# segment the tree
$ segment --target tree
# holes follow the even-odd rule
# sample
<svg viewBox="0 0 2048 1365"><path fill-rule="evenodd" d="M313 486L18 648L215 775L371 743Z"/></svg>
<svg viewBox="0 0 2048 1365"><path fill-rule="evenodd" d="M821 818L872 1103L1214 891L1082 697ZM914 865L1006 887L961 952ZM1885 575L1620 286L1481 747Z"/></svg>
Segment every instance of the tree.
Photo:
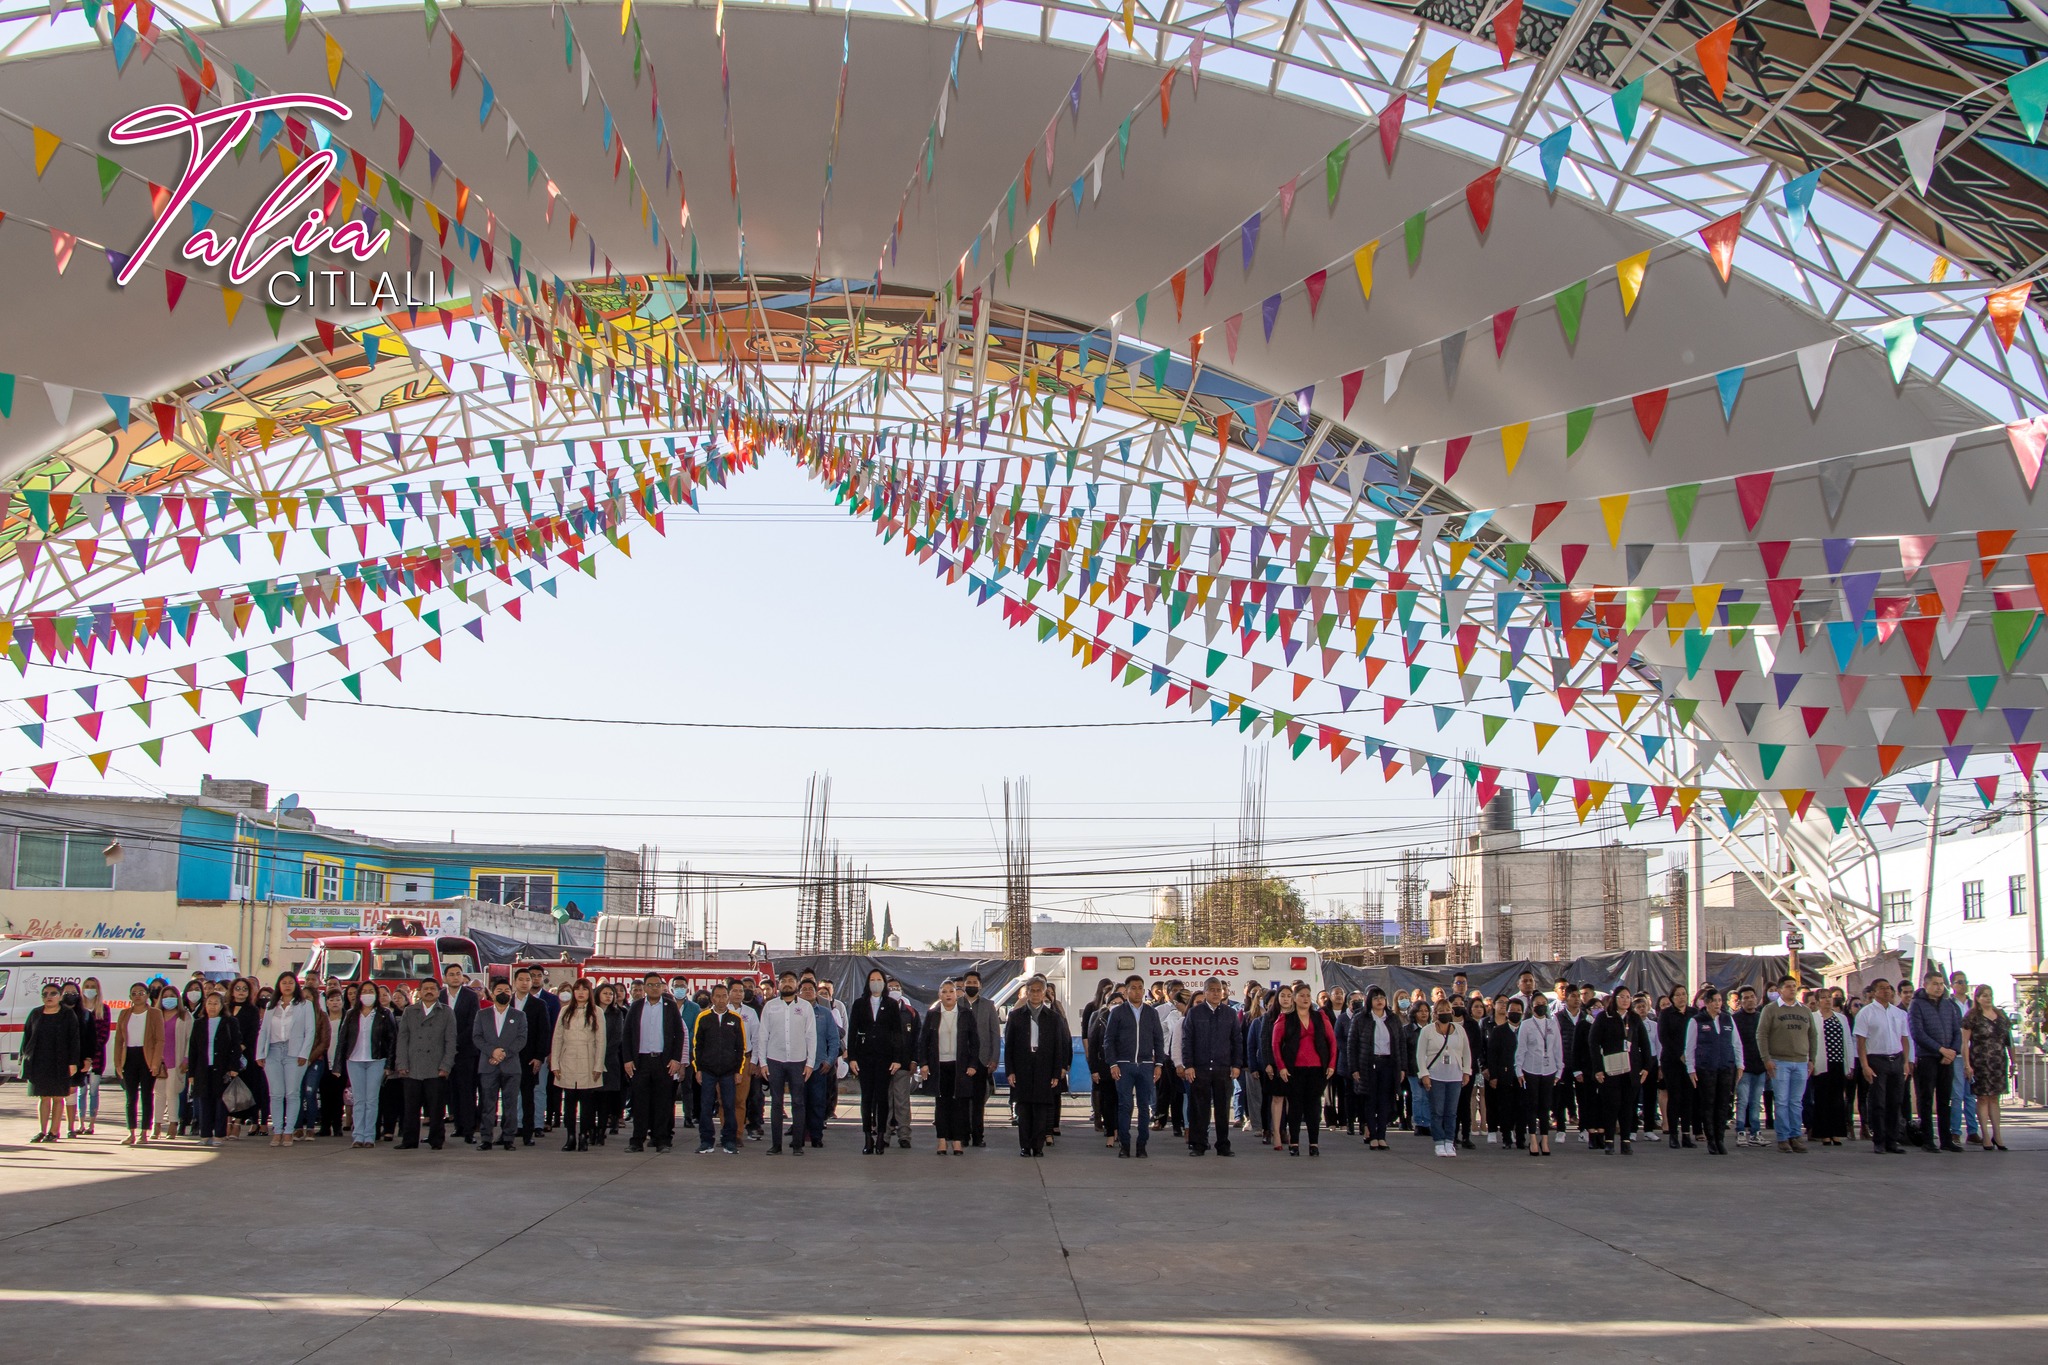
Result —
<svg viewBox="0 0 2048 1365"><path fill-rule="evenodd" d="M1305 900L1291 882L1260 869L1225 872L1197 890L1187 917L1189 935L1200 946L1302 946L1310 942L1312 929L1307 920Z"/></svg>
<svg viewBox="0 0 2048 1365"><path fill-rule="evenodd" d="M957 953L961 951L959 938L956 932L955 937L926 941L923 946L926 951L938 953Z"/></svg>

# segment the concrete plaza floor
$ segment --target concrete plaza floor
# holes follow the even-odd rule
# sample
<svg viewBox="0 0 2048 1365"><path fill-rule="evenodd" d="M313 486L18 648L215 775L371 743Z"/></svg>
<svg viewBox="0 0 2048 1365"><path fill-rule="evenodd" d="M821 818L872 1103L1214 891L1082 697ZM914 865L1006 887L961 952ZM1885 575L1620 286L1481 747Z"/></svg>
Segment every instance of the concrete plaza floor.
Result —
<svg viewBox="0 0 2048 1365"><path fill-rule="evenodd" d="M34 1112L18 1084L0 1089L0 1362L72 1358L213 1362L388 1361L722 1361L783 1354L815 1359L1089 1362L1542 1360L1680 1362L2041 1361L2048 1320L2042 1216L2048 1137L2038 1112L2013 1112L2006 1154L1874 1157L1861 1145L1795 1157L1744 1149L1723 1160L1644 1145L1627 1161L1568 1147L1546 1162L1486 1147L1446 1162L1404 1134L1387 1154L1334 1138L1315 1162L1240 1144L1234 1159L1192 1159L1166 1134L1145 1163L1115 1159L1071 1106L1061 1147L1042 1161L1019 1160L1006 1127L964 1158L935 1158L926 1128L913 1151L863 1158L857 1130L835 1123L822 1153L698 1157L687 1137L672 1154L562 1153L557 1142L514 1152L349 1150L346 1144L119 1147L118 1117L94 1138L27 1147Z"/></svg>

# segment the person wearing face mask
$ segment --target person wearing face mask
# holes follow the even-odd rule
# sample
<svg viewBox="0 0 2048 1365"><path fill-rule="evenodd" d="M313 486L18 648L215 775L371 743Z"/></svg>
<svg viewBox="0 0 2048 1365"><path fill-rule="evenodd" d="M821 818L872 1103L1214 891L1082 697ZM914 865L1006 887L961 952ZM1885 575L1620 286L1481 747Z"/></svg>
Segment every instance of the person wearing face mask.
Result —
<svg viewBox="0 0 2048 1365"><path fill-rule="evenodd" d="M1564 1072L1563 1047L1558 1023L1550 1015L1550 1000L1539 994L1531 994L1532 1012L1516 1032L1514 1067L1520 1083L1524 1127L1531 1156L1551 1155L1550 1137L1553 1113L1553 1091Z"/></svg>
<svg viewBox="0 0 2048 1365"><path fill-rule="evenodd" d="M994 1004L984 996L981 973L971 967L962 977L961 990L962 1002L973 1017L980 1048L980 1062L973 1077L973 1092L969 1108L969 1145L978 1148L985 1147L985 1112L993 1087L994 1068L999 1057L1002 1040L1001 1025Z"/></svg>
<svg viewBox="0 0 2048 1365"><path fill-rule="evenodd" d="M980 1051L972 1013L964 1007L956 983L949 978L941 984L938 1002L925 1014L919 1050L922 1074L930 1084L934 1100L934 1120L938 1155L962 1154L968 1133L974 1074L978 1068Z"/></svg>
<svg viewBox="0 0 2048 1365"><path fill-rule="evenodd" d="M185 1136L194 1132L197 1116L196 1099L191 1076L185 1065L187 1033L181 1032L178 1046L173 1054L178 1061L172 1076L180 1081L173 1091L173 1102L165 1107L174 1110L169 1116L174 1124L174 1136ZM195 978L184 987L179 997L179 1017L181 1025L188 1031L191 1023L203 1015L205 990L199 979Z"/></svg>
<svg viewBox="0 0 2048 1365"><path fill-rule="evenodd" d="M316 1108L317 1122L307 1140L319 1137L341 1137L343 1130L345 1097L347 1086L346 1061L335 1051L340 1029L347 1012L346 1000L342 989L329 988L321 1002L316 1045L322 1053L316 1069L319 1075Z"/></svg>
<svg viewBox="0 0 2048 1365"><path fill-rule="evenodd" d="M851 1006L846 1044L850 1071L860 1085L864 1154L879 1155L886 1150L886 1132L891 1078L904 1067L903 1040L905 1033L900 1005L886 993L887 975L879 967L869 972L864 993Z"/></svg>
<svg viewBox="0 0 2048 1365"><path fill-rule="evenodd" d="M1417 1075L1424 1090L1430 1114L1429 1125L1437 1157L1456 1157L1455 1137L1459 1100L1472 1075L1473 1062L1469 1039L1447 1000L1436 1004L1433 1025L1423 1029L1417 1040Z"/></svg>
<svg viewBox="0 0 2048 1365"><path fill-rule="evenodd" d="M204 1147L217 1147L227 1132L227 1118L221 1098L227 1082L244 1071L247 1058L240 1045L239 1033L226 1013L226 998L219 990L204 994L202 1010L191 1023L186 1055L195 1101L195 1130Z"/></svg>
<svg viewBox="0 0 2048 1365"><path fill-rule="evenodd" d="M902 1068L890 1077L889 1132L903 1149L911 1148L911 1105L913 1076L919 1060L918 1052L921 1033L921 1014L907 998L901 981L891 977L888 982L889 995L899 1008L904 1033L899 1042L899 1053L903 1062Z"/></svg>
<svg viewBox="0 0 2048 1365"><path fill-rule="evenodd" d="M148 987L158 1008L163 1031L161 1051L164 1071L157 1085L156 1117L149 1136L158 1140L168 1140L176 1134L181 1126L179 1113L185 1087L185 1079L183 1046L187 1018L177 991L159 979Z"/></svg>
<svg viewBox="0 0 2048 1365"><path fill-rule="evenodd" d="M389 1011L379 1005L377 992L365 987L356 1009L344 1016L335 1050L337 1058L345 1064L353 1097L353 1145L357 1150L376 1147L382 1087L395 1047L395 1028Z"/></svg>
<svg viewBox="0 0 2048 1365"><path fill-rule="evenodd" d="M794 971L781 972L777 996L763 1003L760 1026L754 1033L753 1061L768 1097L769 1156L783 1151L783 1122L785 1090L789 1094L792 1113L790 1132L793 1154L801 1155L807 1123L808 1082L815 1068L821 1064L815 1008L797 998L798 980Z"/></svg>
<svg viewBox="0 0 2048 1365"><path fill-rule="evenodd" d="M472 1026L472 1040L478 1055L479 1104L478 1109L477 1149L488 1153L496 1132L505 1151L514 1150L512 1135L517 1125L523 1054L525 1050L527 1019L524 1011L514 1006L513 992L506 982L495 983L490 1006L479 1009Z"/></svg>
<svg viewBox="0 0 2048 1365"><path fill-rule="evenodd" d="M83 1125L84 1135L95 1134L103 1076L106 1072L113 1018L109 1005L102 997L101 983L98 978L88 976L81 981L80 1005L84 1026L82 1037L84 1048L76 1095L78 1116Z"/></svg>

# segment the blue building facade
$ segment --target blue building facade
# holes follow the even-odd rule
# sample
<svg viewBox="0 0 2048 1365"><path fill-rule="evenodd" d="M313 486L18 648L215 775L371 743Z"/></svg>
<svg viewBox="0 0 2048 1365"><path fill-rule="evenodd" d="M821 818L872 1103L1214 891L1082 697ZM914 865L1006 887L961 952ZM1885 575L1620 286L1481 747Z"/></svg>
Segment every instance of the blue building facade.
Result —
<svg viewBox="0 0 2048 1365"><path fill-rule="evenodd" d="M292 820L194 805L184 808L177 897L184 902L277 901L379 903L470 898L546 914L561 909L568 918L593 920L608 907L619 908L632 900L637 859L603 847L470 844L388 840Z"/></svg>

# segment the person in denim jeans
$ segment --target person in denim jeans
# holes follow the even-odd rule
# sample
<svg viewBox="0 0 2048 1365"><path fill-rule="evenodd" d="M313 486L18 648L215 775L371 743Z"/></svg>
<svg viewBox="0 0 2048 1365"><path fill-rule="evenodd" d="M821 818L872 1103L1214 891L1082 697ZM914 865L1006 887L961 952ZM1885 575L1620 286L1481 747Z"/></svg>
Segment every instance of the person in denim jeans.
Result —
<svg viewBox="0 0 2048 1365"><path fill-rule="evenodd" d="M1754 987L1744 986L1738 994L1738 1006L1734 1016L1746 1063L1737 1079L1735 1135L1738 1144L1747 1141L1754 1146L1761 1140L1760 1106L1769 1081L1756 1042L1759 995Z"/></svg>
<svg viewBox="0 0 2048 1365"><path fill-rule="evenodd" d="M1967 1068L1956 1066L1951 1091L1951 1133L1964 1135L1968 1143L1981 1143L1981 1123ZM1966 1010L1966 1005L1972 998L1966 972L1956 971L1950 974L1951 996L1961 1010Z"/></svg>
<svg viewBox="0 0 2048 1365"><path fill-rule="evenodd" d="M1780 983L1777 998L1760 1013L1756 1029L1759 1050L1772 1081L1775 1104L1775 1129L1780 1152L1802 1153L1806 1150L1802 1125L1807 1081L1817 1054L1818 1031L1813 1011L1801 1002L1798 979L1788 975Z"/></svg>

